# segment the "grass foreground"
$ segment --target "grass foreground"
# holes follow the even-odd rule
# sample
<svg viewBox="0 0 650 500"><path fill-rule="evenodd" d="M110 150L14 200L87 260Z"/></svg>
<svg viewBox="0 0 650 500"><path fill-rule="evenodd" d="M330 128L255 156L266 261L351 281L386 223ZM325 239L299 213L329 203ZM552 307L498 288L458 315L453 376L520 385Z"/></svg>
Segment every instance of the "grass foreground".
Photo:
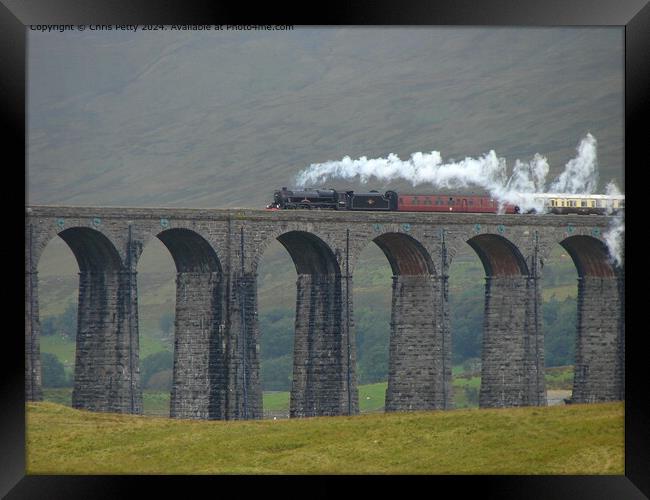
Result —
<svg viewBox="0 0 650 500"><path fill-rule="evenodd" d="M624 406L622 402L563 406L502 409L471 409L281 420L239 421L199 421L81 411L51 402L27 403L26 453L28 474L619 474L624 474Z"/></svg>

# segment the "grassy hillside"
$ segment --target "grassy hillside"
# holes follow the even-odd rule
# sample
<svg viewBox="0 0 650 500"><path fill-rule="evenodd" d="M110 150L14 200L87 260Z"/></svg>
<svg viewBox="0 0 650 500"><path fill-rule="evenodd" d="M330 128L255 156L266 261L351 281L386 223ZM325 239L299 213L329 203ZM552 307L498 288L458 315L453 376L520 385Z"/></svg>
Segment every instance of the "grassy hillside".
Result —
<svg viewBox="0 0 650 500"><path fill-rule="evenodd" d="M401 413L347 417L325 417L294 420L234 421L194 421L83 412L53 403L28 403L27 408L27 474L331 474L624 474L624 404L618 403L532 408Z"/></svg>
<svg viewBox="0 0 650 500"><path fill-rule="evenodd" d="M28 99L29 200L36 204L222 207L233 206L261 207L268 202L272 187L290 185L296 173L314 163L340 159L344 156L376 158L394 153L406 160L413 152L439 150L445 159L460 159L494 150L513 166L516 159L529 160L537 152L549 158L551 181L574 156L578 141L589 131L597 138L602 188L613 177L623 185L623 38L621 29L417 28L300 29L270 33L139 33L135 36L112 33L66 33L54 36L30 32ZM392 188L407 189L408 183L395 183ZM351 184L333 181L337 189Z"/></svg>

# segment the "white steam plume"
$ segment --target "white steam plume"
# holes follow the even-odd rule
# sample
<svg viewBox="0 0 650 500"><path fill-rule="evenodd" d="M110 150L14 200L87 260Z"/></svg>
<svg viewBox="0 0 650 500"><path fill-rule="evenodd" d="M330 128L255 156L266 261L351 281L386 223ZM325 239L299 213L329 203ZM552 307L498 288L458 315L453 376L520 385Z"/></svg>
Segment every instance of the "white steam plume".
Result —
<svg viewBox="0 0 650 500"><path fill-rule="evenodd" d="M624 221L624 212L620 211L611 221L608 228L603 236L607 245L612 263L618 266L622 267L624 263L623 240L623 235L625 230ZM605 193L608 195L621 195L621 193L614 181L610 181L605 188Z"/></svg>
<svg viewBox="0 0 650 500"><path fill-rule="evenodd" d="M598 178L597 163L596 140L591 134L587 134L585 138L581 141L577 149L578 155L566 164L565 169L555 181L550 185L550 192L557 193L586 194L593 194L597 188Z"/></svg>
<svg viewBox="0 0 650 500"><path fill-rule="evenodd" d="M516 160L512 173L508 178L505 158L498 157L493 149L478 158L468 157L460 161L443 162L441 153L437 151L413 153L407 161L392 153L385 158L368 159L365 155L355 160L347 156L340 160L312 164L298 174L295 180L297 186L319 185L328 179L357 179L364 184L373 178L384 183L395 180L407 180L414 186L426 184L436 188L463 188L474 186L485 189L491 197L499 201L502 208L505 203L517 204L522 211L533 210L540 213L544 210L543 203L534 197L535 193L547 193L593 194L596 190L598 182L597 140L588 132L577 146L577 155L566 164L563 172L550 184L549 191L546 191L546 177L550 169L546 157L536 153L530 162ZM607 232L612 241L610 249L613 257L620 246L620 230ZM607 189L608 195L619 191L615 184L609 183ZM615 241L619 241L619 245L615 247Z"/></svg>
<svg viewBox="0 0 650 500"><path fill-rule="evenodd" d="M625 230L624 223L624 216L620 212L611 221L607 230L603 235L609 252L612 263L620 267L622 267L624 263L623 240L623 235Z"/></svg>

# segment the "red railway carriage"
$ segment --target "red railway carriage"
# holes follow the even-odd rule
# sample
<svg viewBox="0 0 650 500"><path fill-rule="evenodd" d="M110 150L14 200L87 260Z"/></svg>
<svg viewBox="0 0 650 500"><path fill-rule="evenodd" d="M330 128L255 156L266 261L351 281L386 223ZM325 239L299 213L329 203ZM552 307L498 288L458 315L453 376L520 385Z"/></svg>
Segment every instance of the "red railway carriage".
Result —
<svg viewBox="0 0 650 500"><path fill-rule="evenodd" d="M398 211L417 212L455 212L488 213L498 213L499 202L487 196L473 195L448 195L434 194L430 195L416 194L408 194L400 193L398 199ZM505 213L513 214L519 212L517 207L510 204L505 204Z"/></svg>

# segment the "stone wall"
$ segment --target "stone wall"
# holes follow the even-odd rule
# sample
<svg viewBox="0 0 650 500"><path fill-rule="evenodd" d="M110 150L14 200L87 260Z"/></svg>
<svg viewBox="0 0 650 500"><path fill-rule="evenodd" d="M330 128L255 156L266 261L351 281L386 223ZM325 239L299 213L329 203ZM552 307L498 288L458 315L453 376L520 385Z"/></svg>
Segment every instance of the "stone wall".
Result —
<svg viewBox="0 0 650 500"><path fill-rule="evenodd" d="M227 347L226 357L227 375L226 412L225 419L257 419L262 418L262 393L259 375L260 368L259 357L259 327L257 313L257 300L256 275L247 273L243 275L236 274L232 276L228 294L228 299L224 305L226 309L226 325Z"/></svg>
<svg viewBox="0 0 650 500"><path fill-rule="evenodd" d="M177 418L191 418L200 419L223 418L225 413L226 370L225 355L225 338L222 322L222 306L223 284L221 274L214 272L183 272L176 275L176 301L173 382L170 404L170 416Z"/></svg>
<svg viewBox="0 0 650 500"><path fill-rule="evenodd" d="M624 306L623 302L624 288L622 281L619 277L582 276L578 280L578 304L575 371L572 401L578 403L586 403L624 399L624 321L622 317Z"/></svg>
<svg viewBox="0 0 650 500"><path fill-rule="evenodd" d="M479 407L504 407L538 405L546 405L543 365L544 339L539 330L540 296L535 290L535 281L526 276L491 276L486 278L481 381L479 400ZM535 308L534 300L539 301Z"/></svg>
<svg viewBox="0 0 650 500"><path fill-rule="evenodd" d="M42 376L40 354L40 323L38 301L38 276L37 272L31 272L27 271L25 275L25 324L26 328L25 341L25 395L27 401L41 401L43 397L42 390Z"/></svg>
<svg viewBox="0 0 650 500"><path fill-rule="evenodd" d="M72 407L86 410L142 414L142 394L139 382L139 366L137 329L137 315L135 283L135 276L125 271L86 271L79 274L78 330L76 340L76 353Z"/></svg>
<svg viewBox="0 0 650 500"><path fill-rule="evenodd" d="M440 288L446 286L446 279L430 276L397 275L393 277L393 284L388 386L386 394L386 411L403 411L452 408L453 398L451 382L451 337L448 322L446 292Z"/></svg>
<svg viewBox="0 0 650 500"><path fill-rule="evenodd" d="M354 373L348 370L348 361L351 357L354 346L354 338L348 342L344 320L341 280L340 275L300 274L297 281L296 318L294 344L294 358L293 381L290 399L290 417L296 417L353 414L358 412L358 398Z"/></svg>

